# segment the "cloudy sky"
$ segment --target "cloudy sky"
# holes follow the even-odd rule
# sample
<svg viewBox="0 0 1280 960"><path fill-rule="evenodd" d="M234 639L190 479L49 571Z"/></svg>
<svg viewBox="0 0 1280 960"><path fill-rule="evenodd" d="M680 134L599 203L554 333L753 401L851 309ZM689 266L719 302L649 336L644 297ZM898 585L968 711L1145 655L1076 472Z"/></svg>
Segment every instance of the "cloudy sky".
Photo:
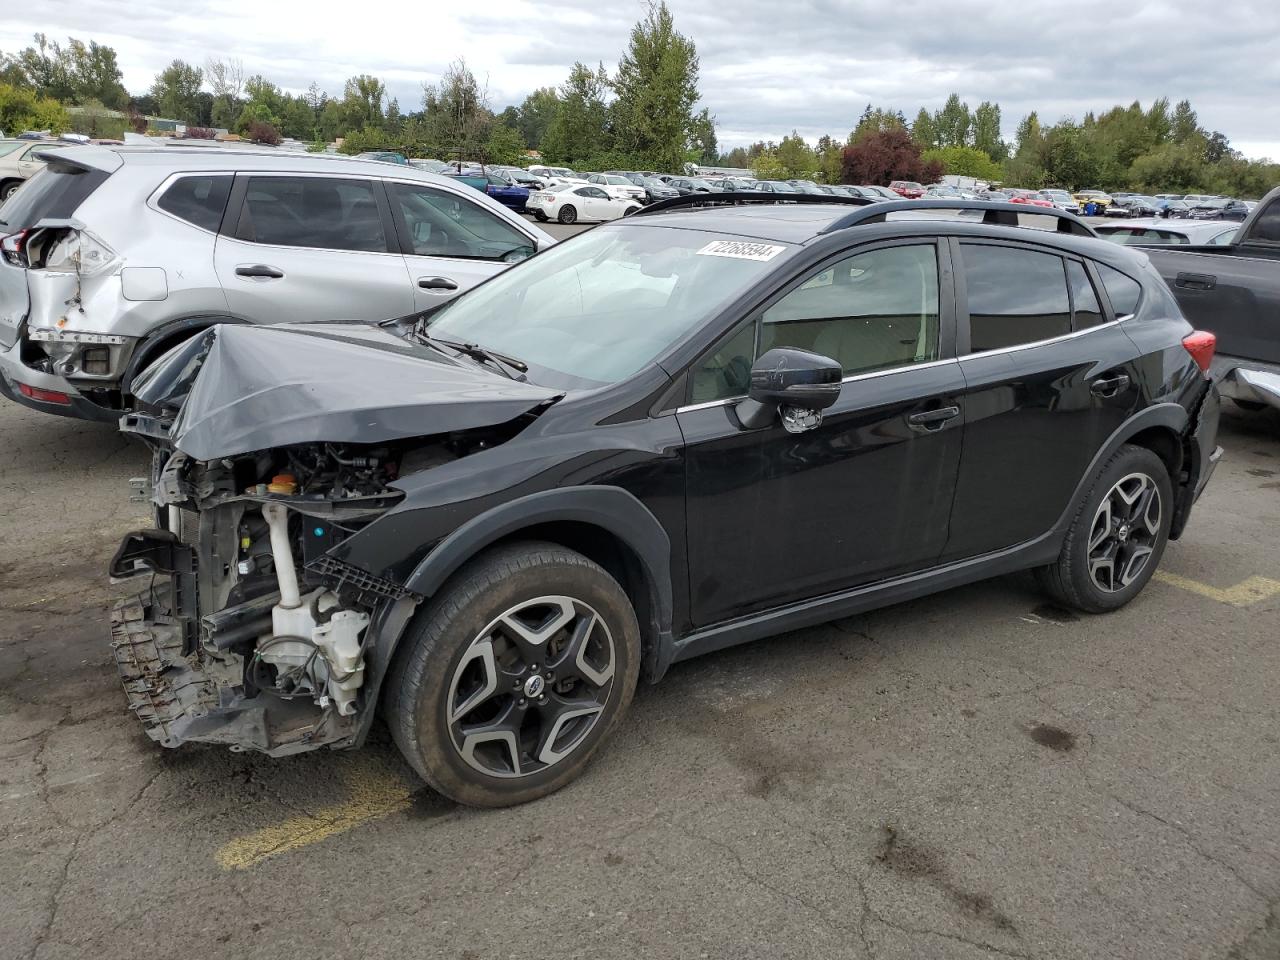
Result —
<svg viewBox="0 0 1280 960"><path fill-rule="evenodd" d="M796 130L812 140L824 133L846 135L868 101L913 115L923 105L936 110L953 89L973 105L986 98L1001 103L1007 137L1023 114L1035 108L1044 123L1138 99L1145 105L1158 96L1191 100L1204 126L1221 131L1247 155L1280 158L1280 4L1272 0L1127 0L1081 0L1053 4L1038 0L899 0L872 4L848 0L740 0L726 5L699 0L669 0L679 30L695 39L700 56L702 100L717 117L721 145L741 145ZM320 0L187 0L183 5L153 0L76 0L70 3L8 3L0 30L0 49L11 53L30 43L33 32L98 40L116 48L127 88L138 93L148 88L156 72L176 56L200 64L208 56L241 58L250 73L260 72L286 89L302 91L314 80L331 93L340 93L344 78L362 72L381 76L406 111L420 107L422 82L436 80L448 62L461 55L487 84L494 109L518 102L534 87L561 83L574 60L613 66L645 4L640 0L484 0L483 4L427 2L363 5Z"/></svg>

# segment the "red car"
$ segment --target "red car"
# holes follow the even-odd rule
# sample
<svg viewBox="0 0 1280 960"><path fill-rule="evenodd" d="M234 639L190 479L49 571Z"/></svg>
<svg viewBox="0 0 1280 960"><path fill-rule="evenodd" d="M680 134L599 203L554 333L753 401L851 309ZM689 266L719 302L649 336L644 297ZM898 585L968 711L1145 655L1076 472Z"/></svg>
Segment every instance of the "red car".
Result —
<svg viewBox="0 0 1280 960"><path fill-rule="evenodd" d="M1004 188L1005 192L1009 193L1010 197L1008 202L1018 204L1025 204L1042 207L1053 208L1054 206L1052 202L1035 196L1034 192L1029 190Z"/></svg>
<svg viewBox="0 0 1280 960"><path fill-rule="evenodd" d="M924 193L924 187L919 182L896 180L889 183L889 188L901 196L908 199L917 199L922 197Z"/></svg>

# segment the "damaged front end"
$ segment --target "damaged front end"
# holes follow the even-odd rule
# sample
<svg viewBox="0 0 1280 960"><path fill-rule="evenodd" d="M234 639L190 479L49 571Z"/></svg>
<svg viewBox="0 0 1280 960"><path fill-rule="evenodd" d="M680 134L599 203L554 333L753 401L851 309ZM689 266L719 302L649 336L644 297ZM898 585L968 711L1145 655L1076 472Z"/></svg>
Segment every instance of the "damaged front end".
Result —
<svg viewBox="0 0 1280 960"><path fill-rule="evenodd" d="M145 590L116 604L112 617L112 646L130 704L151 737L167 747L198 740L282 755L327 744L352 745L359 730L367 648L389 616L399 625L418 600L401 587L328 558L327 551L397 502L400 495L386 486L404 459L386 448L363 451L321 444L204 464L175 452L163 461L152 497L164 526L127 535L111 564L112 578L145 577Z"/></svg>
<svg viewBox="0 0 1280 960"><path fill-rule="evenodd" d="M112 611L112 645L129 703L151 738L169 748L188 742L214 743L281 756L325 746L348 747L360 744L369 728L389 652L421 598L400 585L338 559L333 549L393 508L404 496L394 485L398 478L444 464L511 437L535 416L545 400L536 387L499 381L488 416L477 412L476 380L489 374L419 356L416 401L424 419L407 417L405 394L394 394L397 365L416 356L397 351L374 357L384 380L365 387L371 392L393 391L389 415L326 404L318 389L329 363L344 359L347 378L328 395L350 393L367 355L351 339L266 328L216 329L201 342L176 353L151 382L152 413L127 416L121 426L153 447L152 477L139 483L155 510L155 528L127 535L111 564L110 575L142 586ZM465 383L473 401L455 415L444 385ZM256 415L265 396L273 396L282 415L269 420ZM282 335L292 342L268 363L259 347L280 347ZM291 362L302 356L311 363L308 373L290 377ZM290 435L300 442L257 447ZM228 444L259 448L232 454ZM525 412L509 419L513 404ZM254 361L227 367L242 356Z"/></svg>

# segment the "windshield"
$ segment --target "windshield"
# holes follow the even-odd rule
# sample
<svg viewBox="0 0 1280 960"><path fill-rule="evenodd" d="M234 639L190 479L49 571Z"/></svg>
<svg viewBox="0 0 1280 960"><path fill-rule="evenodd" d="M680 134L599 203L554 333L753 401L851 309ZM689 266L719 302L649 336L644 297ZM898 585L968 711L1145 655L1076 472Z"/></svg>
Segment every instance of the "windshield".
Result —
<svg viewBox="0 0 1280 960"><path fill-rule="evenodd" d="M606 183L610 185L614 185L635 186L632 182L626 178L621 176L605 176L603 178Z"/></svg>
<svg viewBox="0 0 1280 960"><path fill-rule="evenodd" d="M9 154L15 151L19 148L27 145L30 141L13 141L9 142L0 142L0 157Z"/></svg>
<svg viewBox="0 0 1280 960"><path fill-rule="evenodd" d="M667 185L661 181L651 177L643 177L638 178L638 182L644 186L652 188L658 188L667 187Z"/></svg>
<svg viewBox="0 0 1280 960"><path fill-rule="evenodd" d="M772 187L775 192L800 192L796 187L788 183L777 181L767 181Z"/></svg>
<svg viewBox="0 0 1280 960"><path fill-rule="evenodd" d="M562 388L586 388L616 382L636 373L709 318L726 303L756 282L788 248L781 244L753 242L703 231L631 225L599 228L559 244L452 301L428 321L427 334L433 338L471 343L527 362L530 381Z"/></svg>

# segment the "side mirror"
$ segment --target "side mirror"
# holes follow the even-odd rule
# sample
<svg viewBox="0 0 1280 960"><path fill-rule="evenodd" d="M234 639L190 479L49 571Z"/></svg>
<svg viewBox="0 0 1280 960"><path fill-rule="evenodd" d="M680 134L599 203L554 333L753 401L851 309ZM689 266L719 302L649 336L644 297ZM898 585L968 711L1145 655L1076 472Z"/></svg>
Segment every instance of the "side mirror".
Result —
<svg viewBox="0 0 1280 960"><path fill-rule="evenodd" d="M774 348L757 359L751 370L748 398L740 402L735 410L744 428L757 429L769 424L776 413L780 413L784 427L790 432L798 434L821 424L822 412L837 401L842 387L843 370L840 364L830 358L797 348Z"/></svg>

